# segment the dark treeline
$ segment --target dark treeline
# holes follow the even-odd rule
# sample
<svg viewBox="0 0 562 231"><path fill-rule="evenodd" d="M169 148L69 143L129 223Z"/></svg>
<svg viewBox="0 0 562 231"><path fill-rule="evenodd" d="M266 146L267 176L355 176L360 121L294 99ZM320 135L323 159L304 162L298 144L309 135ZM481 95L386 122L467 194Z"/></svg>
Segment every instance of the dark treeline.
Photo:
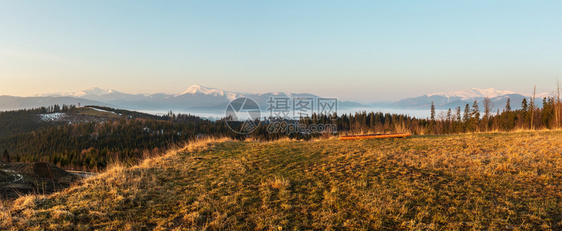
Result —
<svg viewBox="0 0 562 231"><path fill-rule="evenodd" d="M466 104L464 108L458 107L436 115L434 107L432 107L432 116L429 118L416 118L404 115L389 114L389 113L360 112L353 114L339 116L334 120L340 133L385 133L408 132L415 134L446 134L479 132L498 131L511 131L521 129L551 129L560 127L560 117L562 105L556 98L551 97L547 98L543 98L543 107L539 108L525 98L521 103L521 109L516 110L512 110L510 99L501 109L493 107L489 99L485 99L484 107L481 111L476 100L472 105ZM328 122L329 118L324 116L316 120L324 122Z"/></svg>
<svg viewBox="0 0 562 231"><path fill-rule="evenodd" d="M357 112L353 114L333 115L329 116L313 114L310 118L304 118L300 120L300 124L336 124L338 134L395 133L409 132L415 135L432 134L444 134L467 133L497 131L512 131L522 129L549 129L558 128L562 125L560 116L562 111L562 105L558 99L553 97L543 98L543 108L536 107L532 100L524 99L521 103L521 109L511 110L511 101L507 99L507 104L496 108L487 97L483 102L484 108L480 109L477 100L472 105L466 104L464 108L459 107L436 114L434 105L431 106L431 118L417 118L405 115L376 112ZM308 138L321 135L285 134L270 134L266 127L270 124L264 123L251 135L253 138L270 140L288 136L292 138ZM324 135L328 133L333 133L333 131L326 131Z"/></svg>

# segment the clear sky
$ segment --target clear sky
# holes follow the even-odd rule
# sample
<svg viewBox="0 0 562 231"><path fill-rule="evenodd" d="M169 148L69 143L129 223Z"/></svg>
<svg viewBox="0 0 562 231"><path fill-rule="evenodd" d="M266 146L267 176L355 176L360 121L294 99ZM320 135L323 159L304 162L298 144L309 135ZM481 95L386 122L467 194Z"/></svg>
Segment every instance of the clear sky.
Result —
<svg viewBox="0 0 562 231"><path fill-rule="evenodd" d="M428 93L476 88L492 88L529 93L535 83L539 92L553 91L557 79L562 79L562 1L263 1L64 1L0 0L0 95L28 96L43 93L76 91L94 86L119 90L128 93L180 93L193 84L233 91L256 92L305 92L364 102L412 97Z"/></svg>

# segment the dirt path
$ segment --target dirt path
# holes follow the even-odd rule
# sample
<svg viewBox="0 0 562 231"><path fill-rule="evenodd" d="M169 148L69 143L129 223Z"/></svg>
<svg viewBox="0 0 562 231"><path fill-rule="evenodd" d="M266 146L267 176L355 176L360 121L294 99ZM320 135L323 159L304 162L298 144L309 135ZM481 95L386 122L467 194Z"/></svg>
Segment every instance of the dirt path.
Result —
<svg viewBox="0 0 562 231"><path fill-rule="evenodd" d="M95 173L81 172L68 172L54 165L43 162L35 162L31 163L12 163L0 165L0 196L8 198L14 198L20 195L30 193L35 193L48 194L69 187L73 182L96 175Z"/></svg>
<svg viewBox="0 0 562 231"><path fill-rule="evenodd" d="M13 170L4 169L0 169L0 171L2 171L14 177L14 180L11 181L11 183L25 183L25 181L23 175L17 173ZM22 182L19 182L20 181Z"/></svg>

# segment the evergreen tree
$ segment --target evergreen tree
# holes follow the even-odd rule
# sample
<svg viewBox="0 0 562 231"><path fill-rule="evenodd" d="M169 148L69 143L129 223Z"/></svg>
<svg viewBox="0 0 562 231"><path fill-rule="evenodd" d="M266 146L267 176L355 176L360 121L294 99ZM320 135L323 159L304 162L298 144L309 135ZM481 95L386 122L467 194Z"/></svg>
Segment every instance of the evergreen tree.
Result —
<svg viewBox="0 0 562 231"><path fill-rule="evenodd" d="M457 118L456 117L457 122L461 122L462 119L461 114L461 107L459 107L461 106L457 107L456 112L456 116Z"/></svg>
<svg viewBox="0 0 562 231"><path fill-rule="evenodd" d="M508 98L506 104L505 112L506 110L506 112L510 112L511 110L510 102L510 98Z"/></svg>
<svg viewBox="0 0 562 231"><path fill-rule="evenodd" d="M522 101L521 105L522 109L522 110L526 112L528 108L528 104L526 99L525 97Z"/></svg>
<svg viewBox="0 0 562 231"><path fill-rule="evenodd" d="M433 101L432 100L431 107L431 120L434 121L435 121L435 106Z"/></svg>

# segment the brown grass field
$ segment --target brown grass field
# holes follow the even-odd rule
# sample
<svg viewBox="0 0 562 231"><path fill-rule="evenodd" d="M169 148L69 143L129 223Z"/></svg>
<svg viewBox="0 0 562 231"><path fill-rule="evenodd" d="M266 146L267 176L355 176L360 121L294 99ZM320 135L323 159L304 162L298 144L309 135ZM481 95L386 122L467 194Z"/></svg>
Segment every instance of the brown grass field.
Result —
<svg viewBox="0 0 562 231"><path fill-rule="evenodd" d="M522 131L510 133L491 133L439 136L420 136L401 139L384 139L343 141L334 139L305 142L286 140L266 143L219 140L200 141L145 161L140 165L128 168L116 164L106 172L61 192L47 196L28 196L0 204L0 229L93 230L141 230L145 229L168 230L416 230L562 230L562 131Z"/></svg>

